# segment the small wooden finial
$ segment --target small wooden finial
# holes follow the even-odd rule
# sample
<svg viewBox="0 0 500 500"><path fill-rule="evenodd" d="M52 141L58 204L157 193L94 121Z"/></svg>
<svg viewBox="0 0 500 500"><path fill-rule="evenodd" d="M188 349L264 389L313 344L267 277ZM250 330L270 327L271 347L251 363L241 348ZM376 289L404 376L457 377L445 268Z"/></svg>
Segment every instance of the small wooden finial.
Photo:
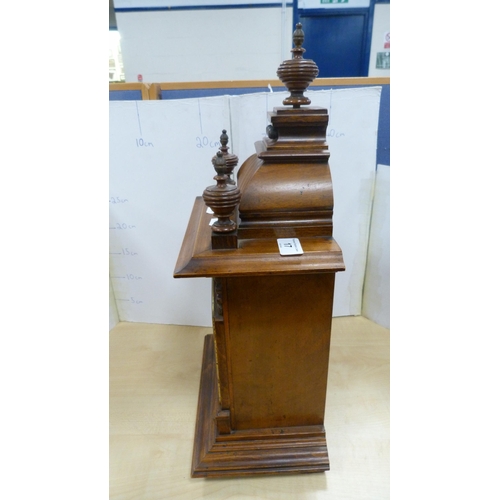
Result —
<svg viewBox="0 0 500 500"><path fill-rule="evenodd" d="M224 157L222 151L218 151L212 159L212 163L217 174L214 178L218 183L223 181L227 181L227 175L229 171L229 167L228 167Z"/></svg>
<svg viewBox="0 0 500 500"><path fill-rule="evenodd" d="M222 154L227 154L229 148L227 146L228 140L229 140L226 129L223 129L220 138L221 146L219 149L224 153Z"/></svg>
<svg viewBox="0 0 500 500"><path fill-rule="evenodd" d="M225 233L233 231L237 228L236 223L230 218L239 202L241 198L241 194L239 189L236 185L228 184L228 177L229 167L228 167L222 151L218 151L212 162L217 174L214 178L218 184L206 188L203 194L203 198L207 206L211 208L218 220L211 226L214 233Z"/></svg>
<svg viewBox="0 0 500 500"><path fill-rule="evenodd" d="M221 146L219 149L222 153L225 159L227 166L229 170L227 183L234 185L235 183L232 177L233 171L236 166L238 162L238 158L236 155L229 153L229 149L227 146L229 138L226 129L223 129L220 138Z"/></svg>
<svg viewBox="0 0 500 500"><path fill-rule="evenodd" d="M296 27L296 28L293 34L293 42L295 46L291 51L294 55L294 57L302 57L302 54L306 51L302 47L303 42L305 37L304 32L302 29L302 24L297 22Z"/></svg>

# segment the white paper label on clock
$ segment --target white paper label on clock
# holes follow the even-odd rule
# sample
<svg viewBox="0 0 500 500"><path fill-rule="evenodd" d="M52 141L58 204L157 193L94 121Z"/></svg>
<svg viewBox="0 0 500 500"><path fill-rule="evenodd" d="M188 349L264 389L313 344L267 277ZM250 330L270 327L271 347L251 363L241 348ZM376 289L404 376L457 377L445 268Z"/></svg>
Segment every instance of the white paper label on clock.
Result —
<svg viewBox="0 0 500 500"><path fill-rule="evenodd" d="M300 242L298 238L281 238L277 240L280 254L285 256L292 255L299 255L303 254L303 250L301 246Z"/></svg>

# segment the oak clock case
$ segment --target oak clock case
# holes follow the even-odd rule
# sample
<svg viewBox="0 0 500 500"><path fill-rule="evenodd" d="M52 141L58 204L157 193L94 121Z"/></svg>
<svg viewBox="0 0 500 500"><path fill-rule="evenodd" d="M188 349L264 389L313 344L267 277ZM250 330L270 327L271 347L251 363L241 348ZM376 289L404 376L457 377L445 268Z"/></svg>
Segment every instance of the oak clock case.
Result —
<svg viewBox="0 0 500 500"><path fill-rule="evenodd" d="M223 129L220 149L212 159L216 184L208 187L195 201L174 273L174 278L212 277L212 307L213 333L205 337L192 464L192 477L216 477L290 473L321 472L330 469L324 421L335 275L345 269L342 252L332 235L333 193L326 133L328 114L326 109L312 106L304 92L319 72L314 61L303 58L304 34L299 23L296 27L291 59L283 62L276 73L291 94L269 114L270 123L261 149L243 162L234 181L233 171L239 160L229 150L227 133Z"/></svg>

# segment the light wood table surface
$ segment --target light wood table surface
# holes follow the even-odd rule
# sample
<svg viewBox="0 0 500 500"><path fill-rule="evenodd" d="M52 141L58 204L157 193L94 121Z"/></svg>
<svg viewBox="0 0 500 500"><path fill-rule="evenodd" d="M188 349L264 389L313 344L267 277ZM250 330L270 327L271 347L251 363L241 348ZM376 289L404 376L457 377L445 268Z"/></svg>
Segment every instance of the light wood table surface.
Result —
<svg viewBox="0 0 500 500"><path fill-rule="evenodd" d="M133 323L120 323L110 331L110 500L219 499L313 499L378 500L389 499L389 331L363 317L341 317L332 319L332 335L325 425L331 469L324 473L243 478L207 479L191 479L190 472L204 335L211 333L211 328Z"/></svg>

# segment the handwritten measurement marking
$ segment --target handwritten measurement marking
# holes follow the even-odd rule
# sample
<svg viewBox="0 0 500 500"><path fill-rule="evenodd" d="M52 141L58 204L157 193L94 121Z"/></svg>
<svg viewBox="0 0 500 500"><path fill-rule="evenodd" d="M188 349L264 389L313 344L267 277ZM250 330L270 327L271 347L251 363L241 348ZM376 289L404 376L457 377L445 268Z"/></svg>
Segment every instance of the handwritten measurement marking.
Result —
<svg viewBox="0 0 500 500"><path fill-rule="evenodd" d="M134 304L138 304L145 303L141 300L137 299L133 297L130 297L130 299L126 299L118 298L115 300L120 301L128 301Z"/></svg>
<svg viewBox="0 0 500 500"><path fill-rule="evenodd" d="M141 126L140 117L138 106L137 100L136 102L136 107L138 122L140 134L142 137L142 130Z"/></svg>
<svg viewBox="0 0 500 500"><path fill-rule="evenodd" d="M203 134L202 122L201 109L200 100L198 97L198 103L199 119L200 129L200 133Z"/></svg>
<svg viewBox="0 0 500 500"><path fill-rule="evenodd" d="M122 251L120 252L109 252L109 255L122 255L133 256L137 256L138 254L138 253L128 249L129 248L122 248Z"/></svg>
<svg viewBox="0 0 500 500"><path fill-rule="evenodd" d="M127 274L126 277L129 280L141 280L144 279L140 276L137 276L133 274Z"/></svg>
<svg viewBox="0 0 500 500"><path fill-rule="evenodd" d="M124 223L117 223L116 226L113 226L108 229L118 229L122 230L129 229L134 229L137 227L134 225L132 225Z"/></svg>
<svg viewBox="0 0 500 500"><path fill-rule="evenodd" d="M201 137L197 136L199 137L196 137L196 147L199 148L203 148L208 147L213 148L217 148L221 146L221 143L218 141L213 141L209 139L209 138L205 136Z"/></svg>
<svg viewBox="0 0 500 500"><path fill-rule="evenodd" d="M152 142L146 141L141 137L142 138L137 139L136 140L136 146L139 147L154 147L154 145Z"/></svg>
<svg viewBox="0 0 500 500"><path fill-rule="evenodd" d="M136 280L141 280L144 278L130 273L129 273L125 276L114 276L110 278L115 279L119 279Z"/></svg>
<svg viewBox="0 0 500 500"><path fill-rule="evenodd" d="M134 256L138 255L138 253L130 250L127 248L122 248L122 253L123 255Z"/></svg>
<svg viewBox="0 0 500 500"><path fill-rule="evenodd" d="M126 199L121 199L121 198L117 196L118 197L110 197L110 198L109 202L113 204L125 203L129 201L129 200L125 198Z"/></svg>
<svg viewBox="0 0 500 500"><path fill-rule="evenodd" d="M336 131L335 129L330 129L327 133L326 136L336 138L345 137L345 133Z"/></svg>

